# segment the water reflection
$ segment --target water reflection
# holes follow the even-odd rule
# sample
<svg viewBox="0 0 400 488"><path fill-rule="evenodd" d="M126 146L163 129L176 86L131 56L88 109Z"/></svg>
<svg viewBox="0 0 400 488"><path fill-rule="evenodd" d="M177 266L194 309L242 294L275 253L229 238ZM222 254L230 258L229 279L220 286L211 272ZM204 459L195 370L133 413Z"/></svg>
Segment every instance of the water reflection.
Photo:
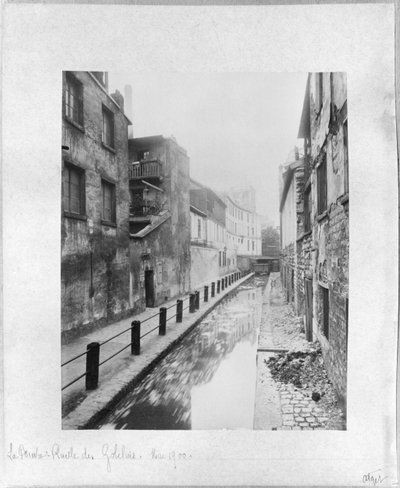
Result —
<svg viewBox="0 0 400 488"><path fill-rule="evenodd" d="M120 402L99 427L109 429L191 429L245 428L252 428L256 377L256 354L258 331L261 316L262 294L264 281L253 280L228 297L203 320L139 385Z"/></svg>

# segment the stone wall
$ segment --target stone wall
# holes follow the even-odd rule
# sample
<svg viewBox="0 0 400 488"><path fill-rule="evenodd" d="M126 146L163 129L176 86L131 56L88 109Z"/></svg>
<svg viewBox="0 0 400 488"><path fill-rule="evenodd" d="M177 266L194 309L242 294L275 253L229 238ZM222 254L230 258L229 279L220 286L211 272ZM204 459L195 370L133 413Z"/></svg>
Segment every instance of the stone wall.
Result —
<svg viewBox="0 0 400 488"><path fill-rule="evenodd" d="M129 213L127 129L128 121L118 107L100 87L88 72L73 72L75 77L83 86L83 124L80 128L63 116L63 145L68 146L69 150L63 150L62 161L63 172L66 165L72 164L84 171L85 203L85 211L83 216L67 215L62 207L61 226L61 320L63 341L87 330L125 316L130 313L129 294L128 223ZM102 221L102 178L115 184L116 194L116 225L105 225ZM102 108L104 104L114 115L114 130L115 150L111 150L102 143Z"/></svg>
<svg viewBox="0 0 400 488"><path fill-rule="evenodd" d="M312 231L315 254L313 270L314 286L313 332L321 344L325 363L331 380L341 400L346 403L347 365L347 324L349 249L349 232L348 195L345 186L345 157L347 149L344 145L344 122L347 117L346 90L346 76L342 73L323 73L324 94L322 110L318 114L314 104L315 96L315 74L311 78L311 88L310 92L312 157L313 171L311 176L312 192ZM327 190L327 211L318 216L318 183L315 169L322 159L322 153L326 158ZM327 289L329 294L329 339L323 334L323 308L321 287Z"/></svg>

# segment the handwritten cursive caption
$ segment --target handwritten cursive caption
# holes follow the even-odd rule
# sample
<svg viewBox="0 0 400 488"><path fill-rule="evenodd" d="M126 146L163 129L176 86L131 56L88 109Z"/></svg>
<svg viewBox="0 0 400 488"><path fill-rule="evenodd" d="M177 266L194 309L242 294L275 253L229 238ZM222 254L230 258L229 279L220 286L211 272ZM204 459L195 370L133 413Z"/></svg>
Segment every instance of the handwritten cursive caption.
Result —
<svg viewBox="0 0 400 488"><path fill-rule="evenodd" d="M92 461L101 459L105 461L105 465L107 472L111 472L114 465L119 462L133 462L142 461L169 462L175 469L179 463L190 461L193 457L190 453L171 450L160 450L152 447L149 451L141 452L130 448L126 445L117 443L111 444L106 443L101 446L98 452L88 450L86 447L79 449L73 446L64 447L57 443L55 443L47 449L41 449L36 446L32 448L28 448L21 444L17 446L10 442L6 454L7 458L12 461L21 461L32 460L36 461L47 460L57 462L61 462L77 460Z"/></svg>
<svg viewBox="0 0 400 488"><path fill-rule="evenodd" d="M378 469L367 473L362 476L362 483L374 486L381 484L384 480L388 478L387 476L383 476L382 469Z"/></svg>

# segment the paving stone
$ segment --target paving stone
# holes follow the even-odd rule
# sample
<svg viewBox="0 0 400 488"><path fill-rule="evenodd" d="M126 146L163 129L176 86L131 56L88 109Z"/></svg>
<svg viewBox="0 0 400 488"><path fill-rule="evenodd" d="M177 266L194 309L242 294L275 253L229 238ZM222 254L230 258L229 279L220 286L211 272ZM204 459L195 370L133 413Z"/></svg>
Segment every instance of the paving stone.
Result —
<svg viewBox="0 0 400 488"><path fill-rule="evenodd" d="M294 426L295 424L295 422L293 421L284 421L284 425L287 426Z"/></svg>
<svg viewBox="0 0 400 488"><path fill-rule="evenodd" d="M301 427L307 427L310 425L306 422L303 422L299 424Z"/></svg>
<svg viewBox="0 0 400 488"><path fill-rule="evenodd" d="M306 417L306 421L310 423L315 421L314 417Z"/></svg>
<svg viewBox="0 0 400 488"><path fill-rule="evenodd" d="M293 421L294 419L294 418L293 414L285 414L285 412L282 416L284 422L287 421Z"/></svg>
<svg viewBox="0 0 400 488"><path fill-rule="evenodd" d="M282 411L284 414L293 413L293 406L291 405L283 405L282 407Z"/></svg>
<svg viewBox="0 0 400 488"><path fill-rule="evenodd" d="M305 421L304 417L296 416L295 417L295 421L298 422L303 422Z"/></svg>

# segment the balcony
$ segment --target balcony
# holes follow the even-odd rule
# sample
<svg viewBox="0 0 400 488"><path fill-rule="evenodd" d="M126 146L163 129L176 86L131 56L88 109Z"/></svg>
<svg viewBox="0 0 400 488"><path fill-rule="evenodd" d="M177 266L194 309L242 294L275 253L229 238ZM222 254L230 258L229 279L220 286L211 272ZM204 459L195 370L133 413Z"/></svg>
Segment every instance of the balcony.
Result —
<svg viewBox="0 0 400 488"><path fill-rule="evenodd" d="M145 178L149 178L160 179L161 177L161 162L157 159L153 159L151 160L143 160L138 163L133 164L133 163L129 164L129 180L137 180Z"/></svg>
<svg viewBox="0 0 400 488"><path fill-rule="evenodd" d="M163 203L159 200L149 200L144 198L140 195L133 195L130 206L130 217L145 217L159 214L163 209Z"/></svg>

